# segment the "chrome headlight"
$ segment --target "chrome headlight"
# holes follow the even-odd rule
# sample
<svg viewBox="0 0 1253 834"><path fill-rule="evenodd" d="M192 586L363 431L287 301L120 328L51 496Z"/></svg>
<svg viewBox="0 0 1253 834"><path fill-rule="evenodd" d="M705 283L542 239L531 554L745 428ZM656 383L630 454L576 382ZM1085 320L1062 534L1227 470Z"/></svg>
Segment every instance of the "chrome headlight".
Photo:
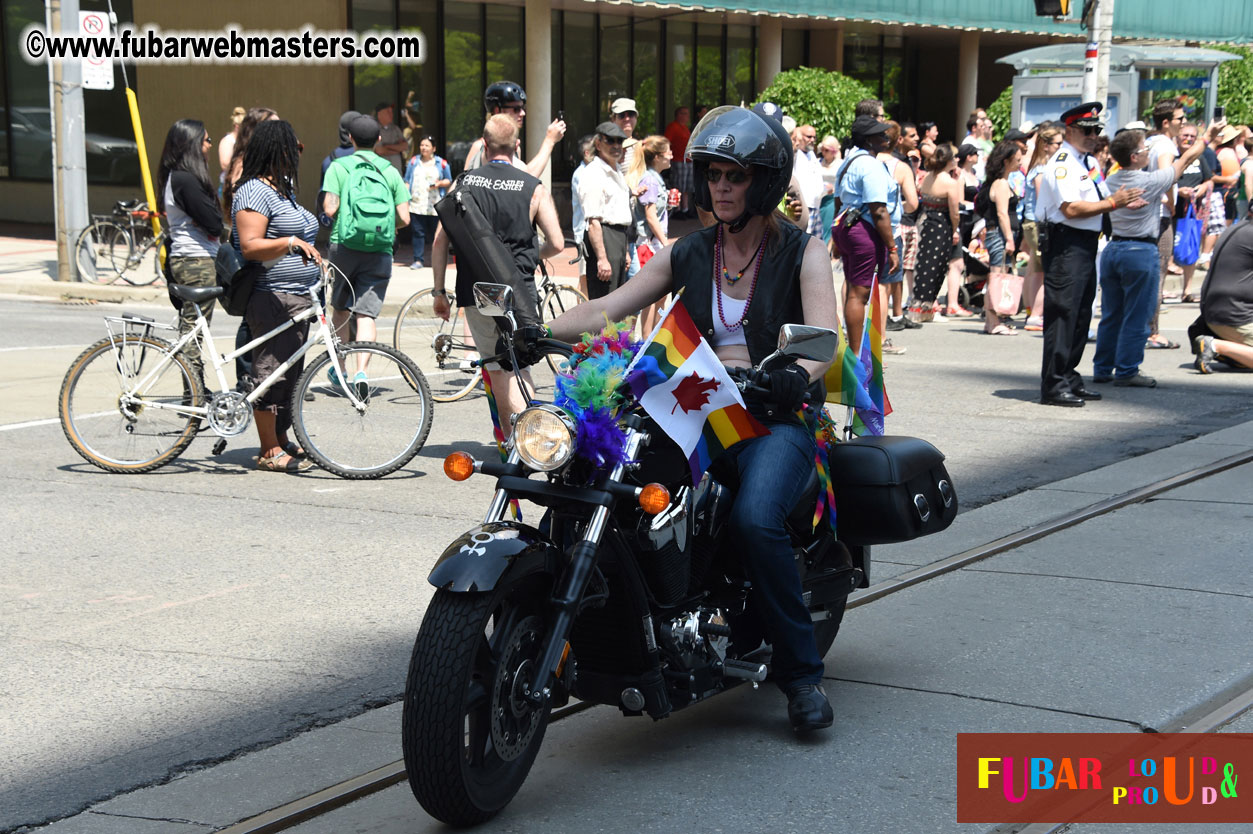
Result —
<svg viewBox="0 0 1253 834"><path fill-rule="evenodd" d="M572 418L563 410L556 406L544 404L525 409L518 417L514 426L512 441L522 461L530 468L541 471L553 471L567 464L572 457L575 449L576 426Z"/></svg>

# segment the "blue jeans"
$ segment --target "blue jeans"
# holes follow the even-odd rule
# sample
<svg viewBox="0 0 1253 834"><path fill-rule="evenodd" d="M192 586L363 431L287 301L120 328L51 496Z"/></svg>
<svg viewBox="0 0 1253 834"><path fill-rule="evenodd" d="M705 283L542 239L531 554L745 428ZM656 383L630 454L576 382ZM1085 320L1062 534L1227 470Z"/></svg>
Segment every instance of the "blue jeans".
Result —
<svg viewBox="0 0 1253 834"><path fill-rule="evenodd" d="M773 647L773 675L779 686L785 690L797 685L820 683L825 668L818 653L811 616L803 601L801 585L785 521L798 500L815 463L816 448L813 433L801 423L769 423L771 434L739 443L725 452L739 471L740 483L725 540L743 555L747 573L753 587L753 606Z"/></svg>
<svg viewBox="0 0 1253 834"><path fill-rule="evenodd" d="M411 220L413 263L423 263L427 242L432 241L437 227L439 218L435 215L412 215Z"/></svg>
<svg viewBox="0 0 1253 834"><path fill-rule="evenodd" d="M1136 375L1144 358L1145 344L1151 330L1151 320L1157 301L1159 258L1157 246L1146 242L1114 240L1108 244L1102 255L1100 281L1102 317L1099 325L1094 356L1094 376L1126 379Z"/></svg>

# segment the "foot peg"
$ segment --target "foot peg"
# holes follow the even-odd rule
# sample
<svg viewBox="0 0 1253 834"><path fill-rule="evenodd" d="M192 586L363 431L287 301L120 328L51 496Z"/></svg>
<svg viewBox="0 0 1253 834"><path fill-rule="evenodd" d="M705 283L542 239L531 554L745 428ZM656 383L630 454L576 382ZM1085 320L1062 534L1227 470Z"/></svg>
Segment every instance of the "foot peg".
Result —
<svg viewBox="0 0 1253 834"><path fill-rule="evenodd" d="M724 663L724 675L728 677L746 680L753 682L754 686L766 678L769 670L765 664L748 662L734 659L726 659Z"/></svg>

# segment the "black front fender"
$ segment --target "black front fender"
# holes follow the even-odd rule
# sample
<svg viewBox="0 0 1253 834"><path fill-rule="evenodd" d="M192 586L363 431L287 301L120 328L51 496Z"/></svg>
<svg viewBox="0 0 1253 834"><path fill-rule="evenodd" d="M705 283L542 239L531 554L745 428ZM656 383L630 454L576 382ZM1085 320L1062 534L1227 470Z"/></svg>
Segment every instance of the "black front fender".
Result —
<svg viewBox="0 0 1253 834"><path fill-rule="evenodd" d="M556 577L560 569L560 553L548 538L534 528L514 521L508 520L484 524L468 530L449 545L428 576L428 581L437 588L455 592L480 592L494 589L506 572L514 576L524 576L536 573L547 573Z"/></svg>

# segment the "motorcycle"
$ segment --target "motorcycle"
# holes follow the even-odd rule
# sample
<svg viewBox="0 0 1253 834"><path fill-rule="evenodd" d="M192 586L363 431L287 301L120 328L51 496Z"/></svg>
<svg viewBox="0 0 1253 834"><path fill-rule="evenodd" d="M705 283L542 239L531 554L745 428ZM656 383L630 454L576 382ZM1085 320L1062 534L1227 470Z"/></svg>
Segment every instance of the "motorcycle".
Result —
<svg viewBox="0 0 1253 834"><path fill-rule="evenodd" d="M753 628L751 588L734 543L722 537L735 495L730 477L707 474L693 487L685 455L638 407L619 415L625 442L622 463L591 473L575 459L577 428L570 414L550 403L524 409L515 421L505 461L476 460L460 451L445 460L445 473L457 481L482 473L496 478L496 490L483 520L450 544L428 576L436 589L413 648L403 702L402 743L409 785L424 810L445 823L460 827L485 822L501 810L519 790L539 752L551 710L574 698L657 720L745 683L755 688L769 675L769 648ZM820 481L815 471L787 523L820 654L825 655L838 635L849 593L869 584L870 544L934 532L950 523L958 502L945 473L898 465L895 473L877 480L914 480L915 502L897 486L890 501L865 483L849 493L850 540L813 518ZM785 324L776 351L736 385L749 389L762 376L756 373L778 359L830 362L839 341L833 330ZM478 309L513 327L508 286L476 284ZM864 513L879 514L911 512L912 531L858 530ZM507 516L513 499L525 499L548 509L537 527ZM541 338L540 350L570 356L570 345ZM504 353L483 362L517 358L508 334ZM864 471L879 465L866 457Z"/></svg>

